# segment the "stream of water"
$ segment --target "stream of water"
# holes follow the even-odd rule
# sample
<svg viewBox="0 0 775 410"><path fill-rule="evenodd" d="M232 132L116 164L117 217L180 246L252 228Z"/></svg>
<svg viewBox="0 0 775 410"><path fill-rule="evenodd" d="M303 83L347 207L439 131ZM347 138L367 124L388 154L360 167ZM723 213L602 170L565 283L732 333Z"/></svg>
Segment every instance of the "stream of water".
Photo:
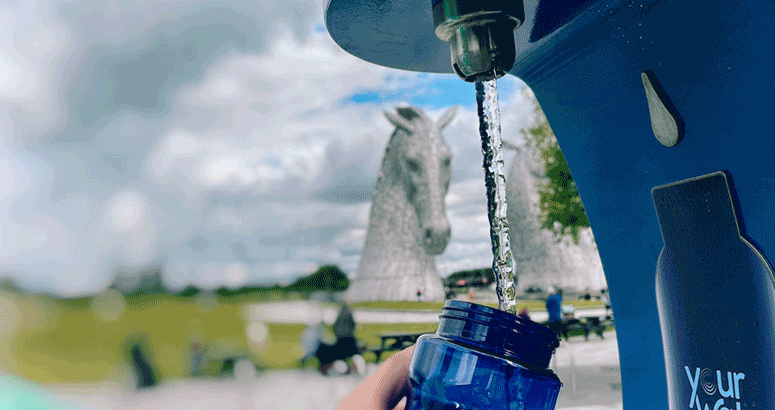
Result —
<svg viewBox="0 0 775 410"><path fill-rule="evenodd" d="M488 205L488 215L490 223L490 232L493 255L493 271L495 278L500 310L516 314L516 285L513 260L511 252L507 219L506 187L505 170L501 137L500 118L497 89L497 81L493 80L475 81L479 129L484 157L483 164Z"/></svg>

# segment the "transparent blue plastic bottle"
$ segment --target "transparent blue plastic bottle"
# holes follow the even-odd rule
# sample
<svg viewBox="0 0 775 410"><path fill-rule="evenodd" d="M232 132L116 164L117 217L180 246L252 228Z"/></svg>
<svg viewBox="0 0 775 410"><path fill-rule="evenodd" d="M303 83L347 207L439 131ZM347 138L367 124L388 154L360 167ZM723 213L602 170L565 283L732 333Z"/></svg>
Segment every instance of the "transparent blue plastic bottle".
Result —
<svg viewBox="0 0 775 410"><path fill-rule="evenodd" d="M447 301L440 317L440 322L436 334L423 336L418 339L411 362L408 381L410 389L407 408L413 410L439 410L456 409L551 410L555 407L561 384L560 380L548 367L551 357L559 344L559 337L555 332L539 324L493 308L461 301Z"/></svg>

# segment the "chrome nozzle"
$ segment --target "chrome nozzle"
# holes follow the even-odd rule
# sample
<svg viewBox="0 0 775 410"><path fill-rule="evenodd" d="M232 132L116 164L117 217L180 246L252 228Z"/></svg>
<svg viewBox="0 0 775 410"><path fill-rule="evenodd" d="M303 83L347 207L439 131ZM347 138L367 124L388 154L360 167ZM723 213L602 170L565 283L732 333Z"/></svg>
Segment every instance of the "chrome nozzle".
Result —
<svg viewBox="0 0 775 410"><path fill-rule="evenodd" d="M465 81L487 80L500 78L508 72L514 64L516 56L514 36L514 30L524 22L524 6L521 0L512 1L482 0L433 0L433 16L436 36L441 40L449 43L453 70Z"/></svg>

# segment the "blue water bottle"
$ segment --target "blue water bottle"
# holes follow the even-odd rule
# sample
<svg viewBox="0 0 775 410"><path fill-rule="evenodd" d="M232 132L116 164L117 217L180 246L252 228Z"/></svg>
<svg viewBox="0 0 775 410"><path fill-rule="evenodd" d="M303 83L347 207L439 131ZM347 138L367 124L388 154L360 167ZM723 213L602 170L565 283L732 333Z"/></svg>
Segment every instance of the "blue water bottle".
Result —
<svg viewBox="0 0 775 410"><path fill-rule="evenodd" d="M424 335L418 339L410 365L408 409L438 410L457 409L554 410L561 385L560 379L548 368L551 358L559 343L559 336L549 329L532 321L489 307L461 301L447 301L442 311L437 332L432 335Z"/></svg>

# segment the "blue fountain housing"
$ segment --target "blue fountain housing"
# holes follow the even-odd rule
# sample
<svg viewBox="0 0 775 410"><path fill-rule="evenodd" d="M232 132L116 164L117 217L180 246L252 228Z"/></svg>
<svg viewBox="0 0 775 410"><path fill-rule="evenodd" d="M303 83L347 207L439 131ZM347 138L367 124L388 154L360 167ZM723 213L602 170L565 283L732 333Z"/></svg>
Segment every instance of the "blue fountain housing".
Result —
<svg viewBox="0 0 775 410"><path fill-rule="evenodd" d="M698 399L712 408L721 397L725 408L772 408L763 396L753 397L745 389L766 370L760 366L745 370L716 366L719 354L730 364L753 360L772 363L772 349L761 343L751 343L751 349L731 349L727 338L740 334L764 337L772 326L772 282L767 260L775 255L775 230L771 229L775 212L775 146L771 122L775 96L775 52L775 2L762 0L693 2L673 0L525 0L525 22L514 31L515 62L510 72L532 88L561 146L583 200L596 239L615 312L625 409L695 408ZM691 312L693 307L675 300L700 301L709 296L699 264L682 264L680 277L670 277L682 287L679 294L664 285L655 286L657 272L667 266L660 256L664 249L662 215L655 204L652 189L721 171L733 189L712 191L711 200L724 204L724 194L734 206L736 222L754 253L714 252L705 255L711 265L736 266L749 257L751 270L715 272L726 279L718 282L717 295L724 295L733 282L759 271L753 296L744 304L754 316L732 317L709 328L694 312L678 327L660 326L657 288L661 298L663 321ZM329 0L325 20L332 38L351 54L376 64L412 71L451 73L449 46L435 36L430 1L368 0ZM690 205L680 217L687 227L708 224L693 193L677 193ZM717 297L710 310L735 312L738 297ZM680 340L687 335L702 335L701 341L667 344L663 341ZM713 396L702 392L701 378L717 388ZM707 249L715 239L712 235L696 243L697 249ZM692 363L675 361L687 354L693 355Z"/></svg>

